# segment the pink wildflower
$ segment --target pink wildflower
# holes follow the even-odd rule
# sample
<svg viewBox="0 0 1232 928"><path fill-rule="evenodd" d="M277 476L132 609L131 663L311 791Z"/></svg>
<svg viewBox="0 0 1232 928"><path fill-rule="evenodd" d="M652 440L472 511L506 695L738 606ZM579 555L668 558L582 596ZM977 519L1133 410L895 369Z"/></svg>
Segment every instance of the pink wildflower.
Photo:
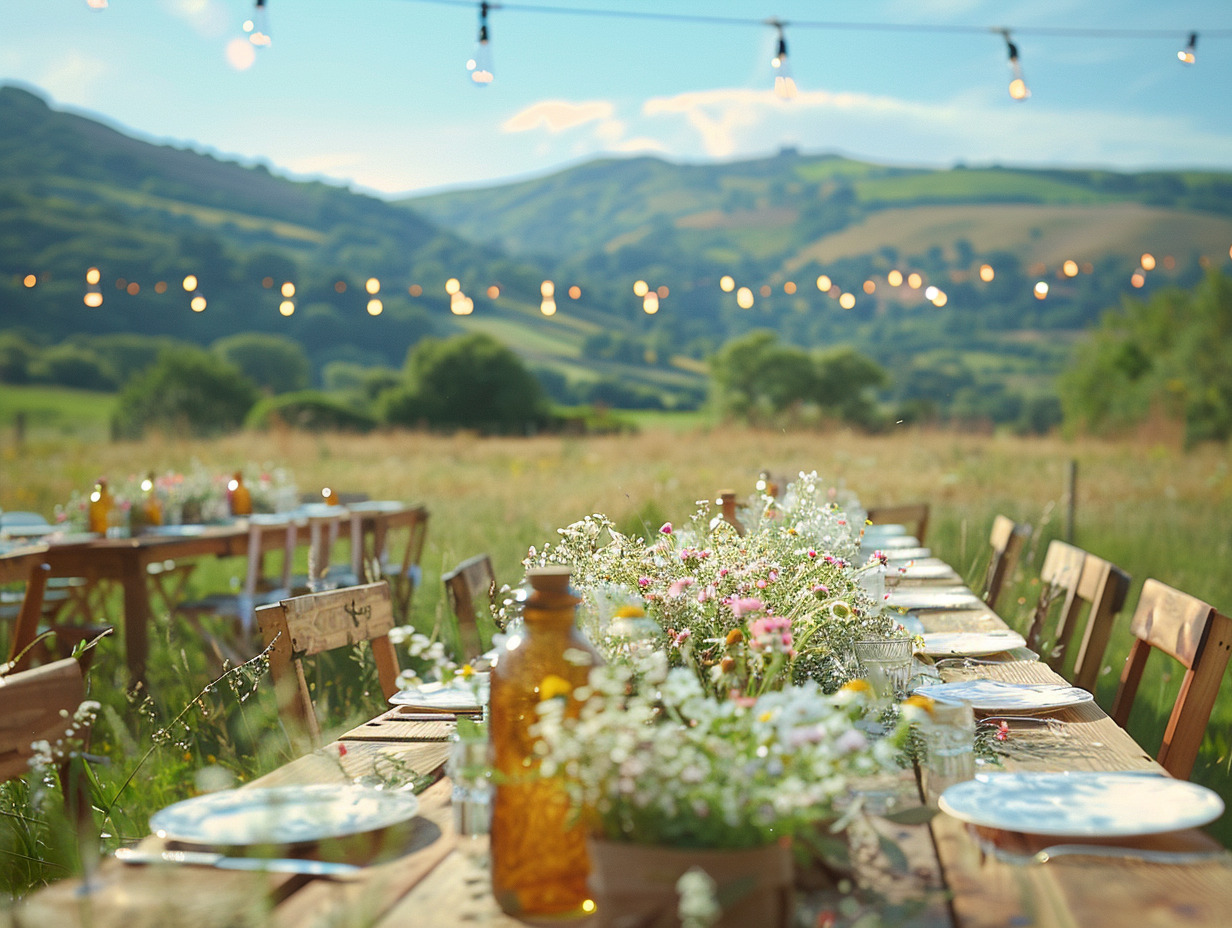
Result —
<svg viewBox="0 0 1232 928"><path fill-rule="evenodd" d="M739 618L747 614L762 611L766 608L763 601L757 598L751 597L743 597L731 600L730 606L735 616Z"/></svg>
<svg viewBox="0 0 1232 928"><path fill-rule="evenodd" d="M672 526L670 522L665 522L659 530L661 534L667 535L671 535L673 530Z"/></svg>
<svg viewBox="0 0 1232 928"><path fill-rule="evenodd" d="M690 587L694 585L695 581L692 577L680 578L672 582L667 591L667 595L671 597L679 596Z"/></svg>

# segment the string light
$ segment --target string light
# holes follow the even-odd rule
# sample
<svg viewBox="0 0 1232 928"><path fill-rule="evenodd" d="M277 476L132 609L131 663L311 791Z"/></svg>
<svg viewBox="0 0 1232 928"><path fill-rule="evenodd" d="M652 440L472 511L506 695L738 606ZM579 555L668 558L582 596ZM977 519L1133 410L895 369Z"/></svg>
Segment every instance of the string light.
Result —
<svg viewBox="0 0 1232 928"><path fill-rule="evenodd" d="M255 6L252 18L244 22L243 29L248 34L250 43L258 47L269 47L271 42L268 13L265 0L255 0Z"/></svg>
<svg viewBox="0 0 1232 928"><path fill-rule="evenodd" d="M772 25L777 31L777 43L776 52L770 63L774 71L774 88L776 95L782 99L791 99L796 96L797 90L789 65L784 29L785 23L776 19L767 20L767 24Z"/></svg>
<svg viewBox="0 0 1232 928"><path fill-rule="evenodd" d="M1021 101L1027 99L1030 95L1030 91L1025 82L1019 58L1017 46L1012 40L1008 31L1003 31L1002 34L1006 42L1012 77L1009 87L1009 94L1013 99Z"/></svg>
<svg viewBox="0 0 1232 928"><path fill-rule="evenodd" d="M491 6L488 2L481 2L479 6L479 30L476 51L466 64L471 80L477 85L481 86L491 83L494 79L494 67L490 43L488 25L488 13Z"/></svg>
<svg viewBox="0 0 1232 928"><path fill-rule="evenodd" d="M1196 60L1196 52L1197 32L1191 32L1188 39L1186 47L1177 52L1177 56L1180 61L1185 64L1194 64Z"/></svg>
<svg viewBox="0 0 1232 928"><path fill-rule="evenodd" d="M108 0L86 0L87 6L92 9L97 10L102 10L108 8Z"/></svg>

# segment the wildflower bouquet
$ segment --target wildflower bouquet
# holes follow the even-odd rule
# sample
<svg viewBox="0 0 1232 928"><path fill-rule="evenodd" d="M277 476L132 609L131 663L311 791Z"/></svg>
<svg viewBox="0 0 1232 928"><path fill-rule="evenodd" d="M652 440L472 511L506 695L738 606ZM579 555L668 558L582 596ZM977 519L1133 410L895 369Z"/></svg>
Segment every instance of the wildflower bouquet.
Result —
<svg viewBox="0 0 1232 928"><path fill-rule="evenodd" d="M826 697L814 682L762 694L759 698L714 699L696 675L686 668L669 668L665 655L651 655L635 665L609 665L592 671L588 692L543 701L537 731L544 775L562 774L577 808L587 810L594 833L609 840L682 848L730 849L765 846L837 817L850 779L893 769L897 748L894 738L871 740L853 724L865 709L863 694L850 688ZM585 699L577 718L567 718L566 699Z"/></svg>
<svg viewBox="0 0 1232 928"><path fill-rule="evenodd" d="M855 639L891 635L897 623L860 586L860 575L881 562L856 566L860 527L854 527L818 485L816 474L804 475L788 489L781 504L767 495L753 501L746 535L712 514L710 501L703 501L689 523L679 529L668 522L649 540L621 534L608 518L598 513L560 530L560 541L539 551L532 548L525 566L566 564L584 601L580 623L588 638L612 661L626 645L625 636L614 633L614 619L643 613L657 633L649 644L667 652L673 666L691 666L710 693L755 695L794 681L815 680L832 692L848 678L842 658Z"/></svg>

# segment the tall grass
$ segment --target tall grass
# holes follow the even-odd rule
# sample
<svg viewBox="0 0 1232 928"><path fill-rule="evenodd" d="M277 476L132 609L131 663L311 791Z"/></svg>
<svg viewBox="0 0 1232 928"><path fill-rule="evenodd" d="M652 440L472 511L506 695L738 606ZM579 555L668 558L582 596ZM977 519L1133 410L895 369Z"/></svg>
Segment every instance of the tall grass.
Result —
<svg viewBox="0 0 1232 928"><path fill-rule="evenodd" d="M185 470L195 461L223 473L254 463L290 468L302 493L326 487L427 504L431 513L421 586L413 603L413 624L451 636L439 579L441 572L481 551L491 555L500 581L516 584L527 548L553 539L556 529L593 512L603 512L625 527L686 519L699 501L729 487L745 494L763 469L784 478L815 469L828 482L852 488L867 504L924 500L932 504L929 545L973 581L981 575L992 518L998 511L1035 526L1034 540L1000 611L1011 623L1025 622L1046 541L1064 535L1069 462L1078 462L1073 542L1115 562L1134 577L1129 603L1112 643L1097 697L1107 707L1129 642L1126 617L1148 575L1207 599L1222 610L1232 609L1232 573L1224 569L1232 552L1232 481L1223 447L1187 452L1144 444L966 435L910 430L870 437L844 431L788 432L692 423L685 427L649 425L633 436L497 438L400 433L369 435L242 434L208 442L156 437L132 444L74 440L58 433L29 432L23 442L0 445L0 507L50 511L103 473L115 479L150 471ZM143 834L148 813L201 787L202 778L252 777L292 756L293 749L276 724L271 689L260 680L199 693L211 677L203 646L187 627L161 615L153 633L149 692L134 700L126 697L121 640L102 643L91 676L91 691L105 702L92 749L108 759L101 769L99 797L110 813L103 825L114 841ZM1181 674L1154 660L1129 729L1148 751L1155 752ZM1231 742L1232 688L1224 687L1193 777L1232 799ZM382 707L366 666L342 661L321 675L347 677L346 688L330 702L326 724L335 730ZM245 570L239 561L202 562L193 576L194 593L226 587ZM151 746L155 748L116 800L117 789ZM1212 833L1232 844L1232 823L1217 823ZM55 878L62 870L33 868L27 879ZM118 598L111 599L107 618L119 625Z"/></svg>

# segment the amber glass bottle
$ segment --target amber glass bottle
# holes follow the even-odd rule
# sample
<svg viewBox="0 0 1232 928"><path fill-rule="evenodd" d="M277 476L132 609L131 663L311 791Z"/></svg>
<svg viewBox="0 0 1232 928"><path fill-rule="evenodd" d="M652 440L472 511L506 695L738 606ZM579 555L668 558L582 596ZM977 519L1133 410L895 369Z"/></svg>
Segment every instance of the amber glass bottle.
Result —
<svg viewBox="0 0 1232 928"><path fill-rule="evenodd" d="M576 605L581 601L569 585L568 567L547 567L527 572L532 591L524 603L522 631L510 637L491 670L489 721L492 742L495 786L491 831L492 882L494 894L503 911L516 917L584 915L594 910L587 884L589 869L584 826L574 822L560 779L539 777L530 726L537 720L537 704L543 699L562 698L570 700L569 713L576 713L580 706L570 693L587 682L590 668L601 660L575 626Z"/></svg>
<svg viewBox="0 0 1232 928"><path fill-rule="evenodd" d="M252 511L252 504L251 493L244 484L242 473L237 471L234 475L229 487L230 494L229 499L231 515L235 517L251 515Z"/></svg>
<svg viewBox="0 0 1232 928"><path fill-rule="evenodd" d="M106 535L108 530L110 513L114 500L108 488L107 481L100 479L95 485L90 497L88 512L89 531L101 535Z"/></svg>

